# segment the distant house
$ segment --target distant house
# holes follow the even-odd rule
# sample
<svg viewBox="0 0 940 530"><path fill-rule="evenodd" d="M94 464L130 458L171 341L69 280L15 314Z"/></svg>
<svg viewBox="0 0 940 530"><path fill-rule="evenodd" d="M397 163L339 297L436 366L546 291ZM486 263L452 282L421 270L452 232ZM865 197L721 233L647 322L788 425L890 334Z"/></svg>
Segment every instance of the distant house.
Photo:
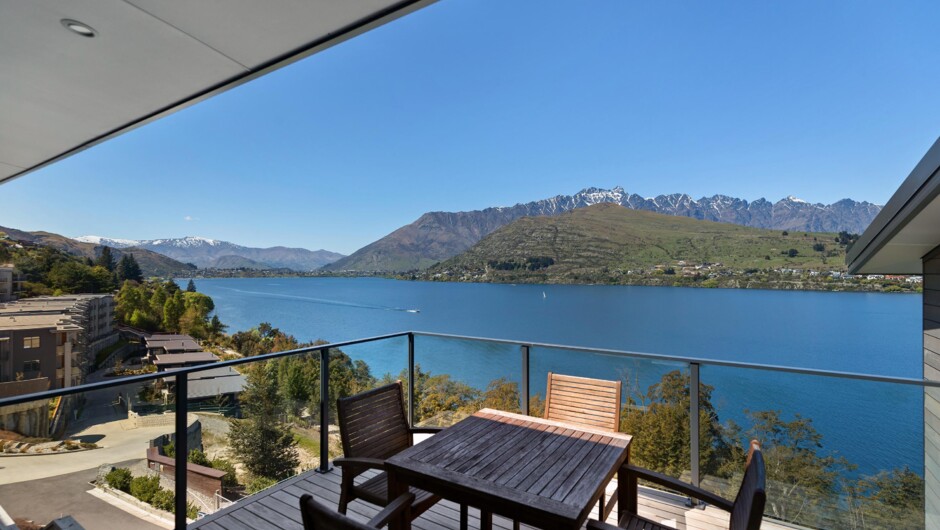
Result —
<svg viewBox="0 0 940 530"><path fill-rule="evenodd" d="M148 358L152 361L159 355L187 353L194 352L201 352L202 348L191 336L178 334L155 334L145 338L145 346Z"/></svg>
<svg viewBox="0 0 940 530"><path fill-rule="evenodd" d="M173 369L214 363L219 361L218 357L209 352L199 351L194 352L176 353L163 354L157 355L153 362L159 372Z"/></svg>
<svg viewBox="0 0 940 530"><path fill-rule="evenodd" d="M217 399L221 397L227 398L228 404L235 404L239 393L246 387L246 378L231 367L221 367L188 374L187 379L187 400L194 401ZM168 377L163 380L172 391L175 384L175 377Z"/></svg>

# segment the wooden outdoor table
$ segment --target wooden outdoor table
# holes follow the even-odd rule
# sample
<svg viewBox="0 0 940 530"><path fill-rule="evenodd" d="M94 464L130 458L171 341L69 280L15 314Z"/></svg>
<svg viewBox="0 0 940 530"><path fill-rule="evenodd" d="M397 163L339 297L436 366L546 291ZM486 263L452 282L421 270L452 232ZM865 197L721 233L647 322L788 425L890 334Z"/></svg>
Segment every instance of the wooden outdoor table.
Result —
<svg viewBox="0 0 940 530"><path fill-rule="evenodd" d="M481 527L488 530L493 513L541 528L578 529L583 525L614 474L625 484L620 467L628 461L630 434L614 433L490 409L484 409L451 427L387 460L389 498L394 498L412 486L438 494L447 499L482 509ZM627 504L625 487L618 489L618 511L622 511ZM410 521L394 521L393 528L409 529Z"/></svg>

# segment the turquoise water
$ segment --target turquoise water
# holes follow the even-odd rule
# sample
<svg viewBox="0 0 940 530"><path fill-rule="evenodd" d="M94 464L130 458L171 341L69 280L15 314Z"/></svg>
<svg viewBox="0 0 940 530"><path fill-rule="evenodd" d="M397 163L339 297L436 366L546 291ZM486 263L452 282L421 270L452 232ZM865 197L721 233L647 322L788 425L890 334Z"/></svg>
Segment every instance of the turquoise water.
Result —
<svg viewBox="0 0 940 530"><path fill-rule="evenodd" d="M604 286L504 285L413 282L367 278L197 279L197 289L213 297L218 315L234 331L247 329L265 321L303 340L323 339L332 342L411 330L584 346L691 357L918 378L922 376L921 297L916 295ZM849 459L865 474L905 465L923 472L922 392L920 388L704 365L701 370L702 383L714 386L713 400L721 420L747 425L745 410L779 409L788 420L796 413L810 418L823 437L824 448ZM498 376L518 381L521 367L519 349L512 346L460 342L418 337L415 357L424 369L453 376L480 388ZM628 380L628 393L643 392L665 373L685 365L536 349L532 350L532 392L543 391L546 371ZM407 365L405 340L346 348L350 356L367 361L375 374L398 373Z"/></svg>

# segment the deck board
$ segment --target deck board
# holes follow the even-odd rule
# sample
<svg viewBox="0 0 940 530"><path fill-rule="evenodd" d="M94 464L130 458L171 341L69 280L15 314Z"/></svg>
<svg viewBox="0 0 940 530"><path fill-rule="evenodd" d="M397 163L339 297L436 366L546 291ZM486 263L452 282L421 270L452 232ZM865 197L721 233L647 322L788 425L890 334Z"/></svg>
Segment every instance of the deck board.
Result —
<svg viewBox="0 0 940 530"><path fill-rule="evenodd" d="M338 505L340 486L340 472L334 469L328 473L307 472L282 482L270 488L190 524L189 530L242 530L256 528L295 530L300 529L299 496L310 492L318 501L334 508ZM680 530L719 530L727 528L729 517L727 513L710 506L703 509L686 507L684 497L640 486L639 511L641 516L666 524ZM415 530L459 529L459 506L445 500L438 503L412 523ZM379 507L357 500L349 504L348 515L364 523L379 512ZM765 520L761 530L791 530L795 527ZM499 516L493 516L494 529L512 529L512 522ZM479 528L479 511L471 508L469 512L469 528ZM616 485L615 480L607 489L611 493ZM613 513L607 522L615 523ZM364 480L371 475L364 474ZM523 524L521 528L531 528Z"/></svg>

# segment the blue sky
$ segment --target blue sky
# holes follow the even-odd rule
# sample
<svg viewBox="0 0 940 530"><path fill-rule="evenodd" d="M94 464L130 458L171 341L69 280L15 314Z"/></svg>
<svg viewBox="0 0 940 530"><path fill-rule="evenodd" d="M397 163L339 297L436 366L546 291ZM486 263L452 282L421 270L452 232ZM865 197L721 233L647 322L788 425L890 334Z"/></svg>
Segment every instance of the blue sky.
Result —
<svg viewBox="0 0 940 530"><path fill-rule="evenodd" d="M846 197L884 204L940 133L938 2L587 2L442 0L437 4L281 70L0 187L0 224L24 229L130 238L205 236L255 246L289 245L349 253L432 210L469 210L574 193L587 186L623 187L642 196L681 192L697 197L719 193L752 200L763 197L774 201L790 194L824 204Z"/></svg>

